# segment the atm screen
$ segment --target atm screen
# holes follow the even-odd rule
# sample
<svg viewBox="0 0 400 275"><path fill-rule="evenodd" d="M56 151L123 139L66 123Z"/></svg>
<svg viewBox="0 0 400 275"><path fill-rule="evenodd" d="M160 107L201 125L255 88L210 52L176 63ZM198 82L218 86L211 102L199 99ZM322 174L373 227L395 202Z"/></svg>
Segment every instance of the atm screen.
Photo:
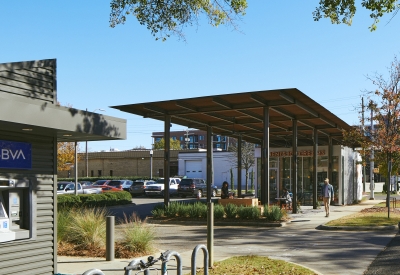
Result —
<svg viewBox="0 0 400 275"><path fill-rule="evenodd" d="M1 201L0 199L0 218L8 218L5 212L5 210Z"/></svg>
<svg viewBox="0 0 400 275"><path fill-rule="evenodd" d="M11 182L8 180L0 180L0 186L7 187L11 186L10 185L9 183Z"/></svg>

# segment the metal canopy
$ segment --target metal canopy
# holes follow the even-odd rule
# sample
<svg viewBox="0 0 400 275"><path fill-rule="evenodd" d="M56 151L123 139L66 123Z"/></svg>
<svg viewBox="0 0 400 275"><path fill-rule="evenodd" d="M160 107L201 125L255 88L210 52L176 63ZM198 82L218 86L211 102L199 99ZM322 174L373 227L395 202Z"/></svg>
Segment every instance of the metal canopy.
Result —
<svg viewBox="0 0 400 275"><path fill-rule="evenodd" d="M313 145L313 128L319 132L318 145L328 145L328 136L332 137L333 144L340 144L342 139L342 130L351 129L349 125L296 88L289 89L270 90L209 96L194 98L113 106L111 107L129 113L139 115L144 117L164 121L166 115L170 115L172 123L201 130L207 130L207 126L211 126L214 134L235 137L241 136L244 141L258 144L262 144L264 130L263 123L264 118L263 114L264 107L270 106L269 119L270 146L277 147L291 147L292 141L292 121L297 119L298 146Z"/></svg>
<svg viewBox="0 0 400 275"><path fill-rule="evenodd" d="M44 136L57 136L57 141L62 142L87 141L114 140L126 139L126 120L109 116L61 106L56 106L52 104L42 104L34 100L13 100L9 98L2 98L0 95L0 130L5 130L25 134Z"/></svg>

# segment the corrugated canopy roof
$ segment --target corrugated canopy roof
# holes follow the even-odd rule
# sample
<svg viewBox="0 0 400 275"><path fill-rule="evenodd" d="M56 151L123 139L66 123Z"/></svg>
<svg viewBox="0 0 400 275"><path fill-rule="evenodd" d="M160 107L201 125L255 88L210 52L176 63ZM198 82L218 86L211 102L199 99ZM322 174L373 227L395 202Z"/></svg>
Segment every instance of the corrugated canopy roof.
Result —
<svg viewBox="0 0 400 275"><path fill-rule="evenodd" d="M298 139L298 146L312 145L313 128L318 129L319 145L328 144L328 136L332 136L334 144L340 144L342 137L342 129L351 129L348 124L296 88L289 89L269 90L241 93L217 95L193 98L113 106L111 107L119 110L148 118L165 121L165 115L170 115L172 123L195 129L206 130L207 126L211 126L214 134L235 137L241 135L243 140L257 144L262 144L264 131L263 120L264 107L270 106L270 127L269 131L270 139L270 146L280 147L291 146L292 140L292 120L297 119Z"/></svg>

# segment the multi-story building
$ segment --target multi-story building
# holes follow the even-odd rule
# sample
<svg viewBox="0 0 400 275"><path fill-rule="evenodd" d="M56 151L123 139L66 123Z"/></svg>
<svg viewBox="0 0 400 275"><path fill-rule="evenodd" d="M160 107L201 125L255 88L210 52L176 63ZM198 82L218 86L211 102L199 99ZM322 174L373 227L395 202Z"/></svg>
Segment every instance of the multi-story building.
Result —
<svg viewBox="0 0 400 275"><path fill-rule="evenodd" d="M182 149L207 149L206 131L190 129L181 131L171 131L170 134L171 139L180 141L180 145ZM226 152L228 148L231 143L234 142L234 138L232 138L225 136L217 135L213 135L213 149L219 149ZM153 144L161 140L164 136L164 132L153 132L152 135L153 140Z"/></svg>

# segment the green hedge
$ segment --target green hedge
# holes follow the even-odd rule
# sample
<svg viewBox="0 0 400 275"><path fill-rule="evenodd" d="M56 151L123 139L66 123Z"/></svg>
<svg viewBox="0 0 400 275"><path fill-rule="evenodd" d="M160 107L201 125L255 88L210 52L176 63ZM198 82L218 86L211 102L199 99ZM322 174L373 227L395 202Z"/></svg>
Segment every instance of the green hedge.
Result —
<svg viewBox="0 0 400 275"><path fill-rule="evenodd" d="M57 195L57 201L58 209L69 209L75 207L103 207L108 206L119 205L130 204L132 198L130 193L125 191L119 192L107 192L99 194L78 194L80 195L69 194Z"/></svg>
<svg viewBox="0 0 400 275"><path fill-rule="evenodd" d="M105 176L101 177L78 177L78 182L83 181L89 181L94 182L98 180L123 180L121 179L128 180L133 180L131 181L140 180L148 180L151 178L147 177L129 176L121 177L123 176L116 176L112 177L108 176ZM58 178L58 181L74 181L74 178L72 177L68 178ZM153 177L153 180L157 180L159 178L157 177Z"/></svg>

